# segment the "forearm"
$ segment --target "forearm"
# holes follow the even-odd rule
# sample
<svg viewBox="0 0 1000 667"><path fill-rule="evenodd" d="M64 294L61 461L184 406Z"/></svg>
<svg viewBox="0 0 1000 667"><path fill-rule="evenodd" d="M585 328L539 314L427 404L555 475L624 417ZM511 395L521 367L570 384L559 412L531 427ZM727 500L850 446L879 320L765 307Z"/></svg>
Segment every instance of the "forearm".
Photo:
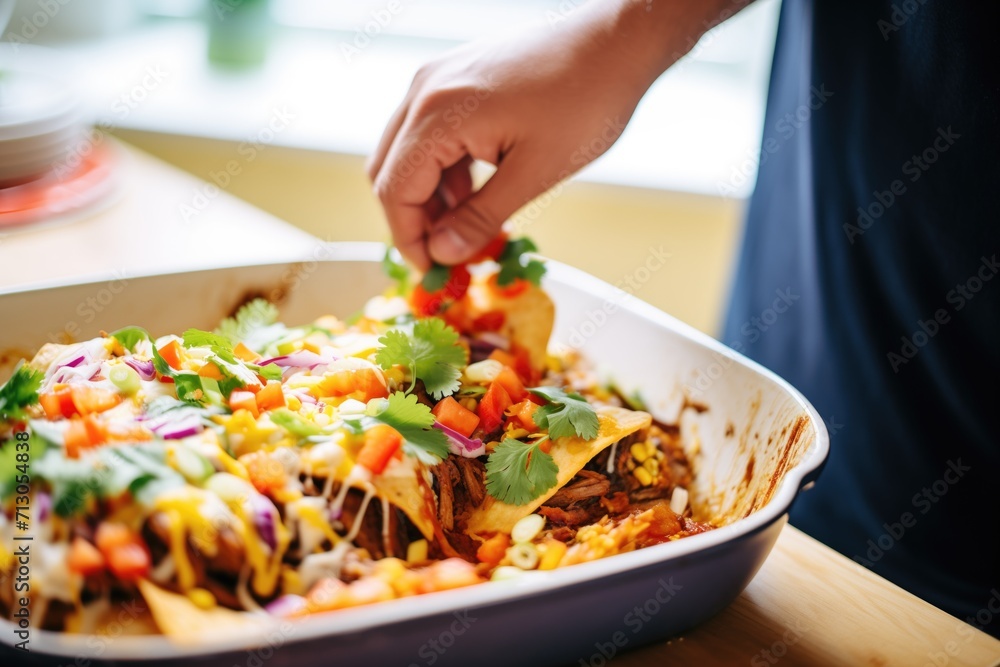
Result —
<svg viewBox="0 0 1000 667"><path fill-rule="evenodd" d="M645 90L662 73L693 48L704 33L731 17L750 4L754 0L594 0L584 8L591 11L596 22L603 24L605 33L597 38L607 42L607 58L620 60L621 71L631 72L635 77L635 83Z"/></svg>

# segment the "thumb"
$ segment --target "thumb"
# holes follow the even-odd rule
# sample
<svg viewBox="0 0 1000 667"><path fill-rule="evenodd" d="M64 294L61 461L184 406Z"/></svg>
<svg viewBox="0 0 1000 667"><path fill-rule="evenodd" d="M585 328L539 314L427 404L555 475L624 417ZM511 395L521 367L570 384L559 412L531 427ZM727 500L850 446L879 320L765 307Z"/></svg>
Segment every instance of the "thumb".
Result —
<svg viewBox="0 0 1000 667"><path fill-rule="evenodd" d="M431 228L428 243L429 254L435 262L447 265L459 264L468 260L481 250L500 233L502 224L523 205L541 193L545 187L536 170L519 163L519 155L512 151L505 157L492 177L476 192L463 201L455 208L444 213Z"/></svg>

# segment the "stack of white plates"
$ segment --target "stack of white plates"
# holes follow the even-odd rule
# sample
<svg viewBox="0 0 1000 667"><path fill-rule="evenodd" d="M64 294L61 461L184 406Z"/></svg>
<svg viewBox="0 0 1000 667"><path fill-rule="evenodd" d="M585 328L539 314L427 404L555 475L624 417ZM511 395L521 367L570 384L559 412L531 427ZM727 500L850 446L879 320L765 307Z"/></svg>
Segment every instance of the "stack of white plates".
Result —
<svg viewBox="0 0 1000 667"><path fill-rule="evenodd" d="M0 189L36 180L53 173L57 173L69 154L85 139L85 126L80 100L59 70L58 62L47 56L39 57L42 50L19 44L0 45Z"/></svg>

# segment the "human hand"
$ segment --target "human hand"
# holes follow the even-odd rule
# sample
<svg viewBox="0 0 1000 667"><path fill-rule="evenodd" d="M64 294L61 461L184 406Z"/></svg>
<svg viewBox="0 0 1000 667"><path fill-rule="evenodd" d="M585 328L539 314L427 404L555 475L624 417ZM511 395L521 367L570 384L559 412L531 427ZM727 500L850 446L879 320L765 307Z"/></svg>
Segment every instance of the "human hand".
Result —
<svg viewBox="0 0 1000 667"><path fill-rule="evenodd" d="M398 250L419 269L427 269L432 261L450 265L468 260L499 232L502 223L520 207L607 150L619 136L644 92L664 67L662 48L647 49L650 39L664 35L634 20L635 2L598 2L585 5L554 26L544 26L509 39L468 44L420 68L368 164L368 173L382 203ZM473 193L470 168L474 159L497 165L496 172L479 190Z"/></svg>

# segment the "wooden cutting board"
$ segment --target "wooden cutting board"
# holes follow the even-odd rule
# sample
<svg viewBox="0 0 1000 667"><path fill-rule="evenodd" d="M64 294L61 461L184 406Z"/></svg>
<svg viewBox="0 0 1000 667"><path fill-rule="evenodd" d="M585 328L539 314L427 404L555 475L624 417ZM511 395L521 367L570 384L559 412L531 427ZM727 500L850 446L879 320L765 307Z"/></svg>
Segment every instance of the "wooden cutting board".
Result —
<svg viewBox="0 0 1000 667"><path fill-rule="evenodd" d="M611 663L615 667L748 665L752 667L782 667L842 665L858 666L955 667L1000 665L1000 642L876 575L791 526L785 526L770 557L750 585L732 605L710 621L680 637L622 655Z"/></svg>

